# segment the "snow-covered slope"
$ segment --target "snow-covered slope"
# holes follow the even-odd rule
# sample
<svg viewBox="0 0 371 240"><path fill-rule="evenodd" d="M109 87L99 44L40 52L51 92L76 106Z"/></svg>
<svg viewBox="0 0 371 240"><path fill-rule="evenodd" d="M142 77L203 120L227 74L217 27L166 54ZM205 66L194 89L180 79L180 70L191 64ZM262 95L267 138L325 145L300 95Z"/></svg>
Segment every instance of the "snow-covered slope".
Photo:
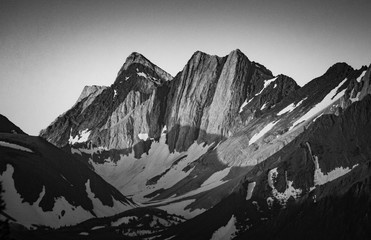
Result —
<svg viewBox="0 0 371 240"><path fill-rule="evenodd" d="M53 227L57 227L76 224L89 218L113 215L118 211L123 211L134 207L134 203L106 182L86 165L75 158L70 154L66 153L40 138L19 134L0 133L0 180L3 186L3 198L6 204L4 212L13 218L19 223L29 228L35 225L41 225Z"/></svg>

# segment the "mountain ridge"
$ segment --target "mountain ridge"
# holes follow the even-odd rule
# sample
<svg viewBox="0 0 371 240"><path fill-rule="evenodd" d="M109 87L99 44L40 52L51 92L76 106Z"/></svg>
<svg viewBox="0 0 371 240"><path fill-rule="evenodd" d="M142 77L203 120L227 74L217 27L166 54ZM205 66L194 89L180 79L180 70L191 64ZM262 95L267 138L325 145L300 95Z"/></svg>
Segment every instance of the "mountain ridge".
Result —
<svg viewBox="0 0 371 240"><path fill-rule="evenodd" d="M365 203L352 194L359 188L362 192L359 196L367 196L370 152L368 144L371 91L371 66L354 69L346 63L336 63L328 68L325 73L301 87L291 78L283 74L275 75L262 65L252 61L237 48L223 58L198 51L194 53L180 72L172 80L141 54L134 52L128 57L113 84L107 88L94 86L85 88L76 104L44 130L40 136L60 147L66 153L98 175L123 196L128 196L142 208L119 212L108 218L93 218L79 225L68 227L65 234L75 236L79 234L95 236L113 231L119 236L162 239L172 237L176 239L199 239L245 237L271 237L275 234L285 235L294 224L288 216L295 216L303 209L306 219L318 219L318 212L333 201L340 209L346 199L357 201L367 211ZM305 221L294 217L299 222L297 228L305 231ZM336 215L336 209L326 214L326 220ZM367 221L362 219L359 226L367 226ZM9 141L0 150L12 146ZM286 231L282 234L277 226L281 226ZM157 230L150 230L150 225L157 226ZM311 228L316 228L317 224L310 224ZM339 200L332 200L340 194ZM49 231L52 236L57 232ZM331 232L330 236L339 236Z"/></svg>

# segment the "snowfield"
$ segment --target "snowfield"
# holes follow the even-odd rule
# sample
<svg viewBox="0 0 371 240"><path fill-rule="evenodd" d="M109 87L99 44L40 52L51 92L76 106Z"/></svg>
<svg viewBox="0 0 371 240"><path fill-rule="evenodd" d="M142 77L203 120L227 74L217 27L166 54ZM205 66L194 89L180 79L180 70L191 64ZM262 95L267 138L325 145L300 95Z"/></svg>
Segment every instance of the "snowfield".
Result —
<svg viewBox="0 0 371 240"><path fill-rule="evenodd" d="M252 182L248 184L248 188L247 193L246 200L250 200L252 196L253 191L256 185L256 182Z"/></svg>
<svg viewBox="0 0 371 240"><path fill-rule="evenodd" d="M292 103L283 109L279 112L278 111L277 116L279 116L292 111L303 103L303 101L307 99L307 97L303 99L296 104L294 103Z"/></svg>
<svg viewBox="0 0 371 240"><path fill-rule="evenodd" d="M147 155L145 152L139 159L135 159L133 151L129 156L123 155L116 163L107 158L104 164L98 164L90 161L96 172L125 195L129 195L133 196L133 200L138 203L143 203L150 200L144 196L162 188L169 188L181 180L189 175L193 168L186 172L182 171L189 164L194 161L207 152L210 146L196 143L192 144L187 151L182 153L176 152L170 153L169 146L165 143L166 137L164 133L158 142L154 141ZM147 181L155 177L159 177L155 184L147 184ZM165 127L163 131L167 131Z"/></svg>
<svg viewBox="0 0 371 240"><path fill-rule="evenodd" d="M287 202L290 197L297 198L301 196L302 190L300 189L296 189L291 185L293 185L293 181L288 181L287 179L287 184L286 188L284 192L280 192L275 188L274 183L275 179L277 178L278 174L277 168L273 168L275 169L270 170L268 174L268 183L269 185L272 189L272 196L277 199L280 203L282 205L286 205Z"/></svg>
<svg viewBox="0 0 371 240"><path fill-rule="evenodd" d="M19 150L33 153L33 151L31 149L21 146L17 144L6 142L4 141L0 141L0 146L11 148Z"/></svg>
<svg viewBox="0 0 371 240"><path fill-rule="evenodd" d="M262 137L274 127L278 121L274 122L272 122L267 124L264 128L257 133L253 135L249 141L249 145L250 145L255 142Z"/></svg>
<svg viewBox="0 0 371 240"><path fill-rule="evenodd" d="M235 223L236 225L236 219L234 215L233 214L231 218L226 225L220 228L212 234L211 240L228 240L233 239L236 235L237 229Z"/></svg>
<svg viewBox="0 0 371 240"><path fill-rule="evenodd" d="M3 199L6 203L5 212L17 220L21 224L28 228L32 228L33 224L49 226L55 228L65 226L73 225L88 219L94 217L91 213L79 206L73 206L63 197L55 199L54 207L52 211L44 211L39 205L45 194L45 186L39 196L38 200L32 204L23 201L22 197L20 195L16 190L13 178L14 168L9 164L7 164L7 168L0 177L4 190Z"/></svg>
<svg viewBox="0 0 371 240"><path fill-rule="evenodd" d="M347 81L346 77L341 83L327 94L322 100L322 101L317 104L305 114L293 123L289 130L293 129L296 125L305 121L313 118L314 117L329 106L331 105L343 96L346 90L347 89L344 89L340 92L338 94L338 89Z"/></svg>

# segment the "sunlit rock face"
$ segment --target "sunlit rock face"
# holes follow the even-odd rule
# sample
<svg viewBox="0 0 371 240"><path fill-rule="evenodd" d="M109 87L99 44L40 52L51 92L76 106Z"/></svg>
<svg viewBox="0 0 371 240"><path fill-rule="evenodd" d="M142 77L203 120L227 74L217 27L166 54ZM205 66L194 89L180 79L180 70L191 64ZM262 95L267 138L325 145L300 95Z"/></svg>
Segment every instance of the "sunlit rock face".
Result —
<svg viewBox="0 0 371 240"><path fill-rule="evenodd" d="M189 61L182 71L174 79L171 83L166 116L166 121L168 129L179 128L179 131L175 130L168 135L171 148L180 151L187 149L194 141L210 143L214 141L219 141L227 138L234 134L236 128L239 128L243 120L253 117L255 111L261 108L264 104L268 109L278 103L286 96L295 90L299 87L294 80L281 75L277 78L273 77L272 73L263 66L259 64L252 62L239 50L234 50L229 55L222 58L215 56L211 56L201 52L196 52ZM252 103L242 115L243 109L248 101Z"/></svg>
<svg viewBox="0 0 371 240"><path fill-rule="evenodd" d="M152 138L159 137L163 126L162 122L164 109L163 103L166 102L167 90L166 82L172 79L171 76L150 62L143 56L135 52L129 56L121 69L115 82L109 87L97 87L95 86L85 87L77 103L68 111L59 117L46 129L39 134L57 146L63 146L76 143L70 139L81 139L83 133L88 133L87 140L78 142L80 143L89 141L92 145L101 147L107 149L128 149L142 141L137 135L145 133Z"/></svg>
<svg viewBox="0 0 371 240"><path fill-rule="evenodd" d="M368 135L370 112L370 67L363 67L357 71L345 63L336 63L323 74L300 88L292 78L281 74L274 75L262 65L250 60L237 49L223 57L213 56L199 51L195 52L183 69L173 78L140 54L134 53L127 58L114 83L108 87L86 87L75 105L42 132L41 136L72 154L78 161L82 161L125 196L131 196L134 201L150 208L158 208L183 217L185 221L157 233L157 238L202 239L254 236L265 233L266 228L274 233L278 228L266 226L278 226L281 222L293 224L288 216L297 216L303 207L310 219L318 219L317 215L311 215L311 209L326 208L326 201L333 202L333 198L341 190L339 205L344 206L343 197L359 202L366 212L366 201L358 201L367 192L365 182L370 177ZM357 180L362 190L354 196L349 196L358 188ZM328 217L339 216L333 211ZM94 225L104 220L94 220ZM107 232L114 226L107 226ZM137 232L137 236L147 236Z"/></svg>
<svg viewBox="0 0 371 240"><path fill-rule="evenodd" d="M274 77L271 72L262 65L251 61L239 50L235 50L225 57L212 56L198 51L191 58L185 67L174 79L139 53L133 53L129 56L121 69L115 82L109 87L99 87L95 86L85 87L76 104L69 110L56 119L48 128L42 131L40 135L57 146L62 147L71 144L89 142L93 145L108 149L130 149L136 146L137 156L146 151L139 136L147 135L149 139L158 139L165 125L168 131L167 140L171 151L185 151L192 145L194 141L207 143L218 142L231 136L250 120L265 111L270 109L299 87L291 78L281 75Z"/></svg>

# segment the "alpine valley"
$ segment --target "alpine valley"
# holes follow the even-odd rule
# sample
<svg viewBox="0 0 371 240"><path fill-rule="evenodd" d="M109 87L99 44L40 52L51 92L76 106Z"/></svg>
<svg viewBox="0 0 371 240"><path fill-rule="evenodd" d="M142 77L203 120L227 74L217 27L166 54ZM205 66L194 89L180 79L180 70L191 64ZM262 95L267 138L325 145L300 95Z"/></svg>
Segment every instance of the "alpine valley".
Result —
<svg viewBox="0 0 371 240"><path fill-rule="evenodd" d="M368 239L371 235L371 83L371 66L354 69L346 63L336 63L323 74L301 87L289 76L274 74L262 64L252 61L238 49L223 58L196 51L181 71L173 77L140 54L135 52L128 56L112 86L86 86L75 104L36 136L29 136L5 117L0 114L0 179L3 191L1 195L5 206L0 218L8 224L9 236L15 239L330 239Z"/></svg>

